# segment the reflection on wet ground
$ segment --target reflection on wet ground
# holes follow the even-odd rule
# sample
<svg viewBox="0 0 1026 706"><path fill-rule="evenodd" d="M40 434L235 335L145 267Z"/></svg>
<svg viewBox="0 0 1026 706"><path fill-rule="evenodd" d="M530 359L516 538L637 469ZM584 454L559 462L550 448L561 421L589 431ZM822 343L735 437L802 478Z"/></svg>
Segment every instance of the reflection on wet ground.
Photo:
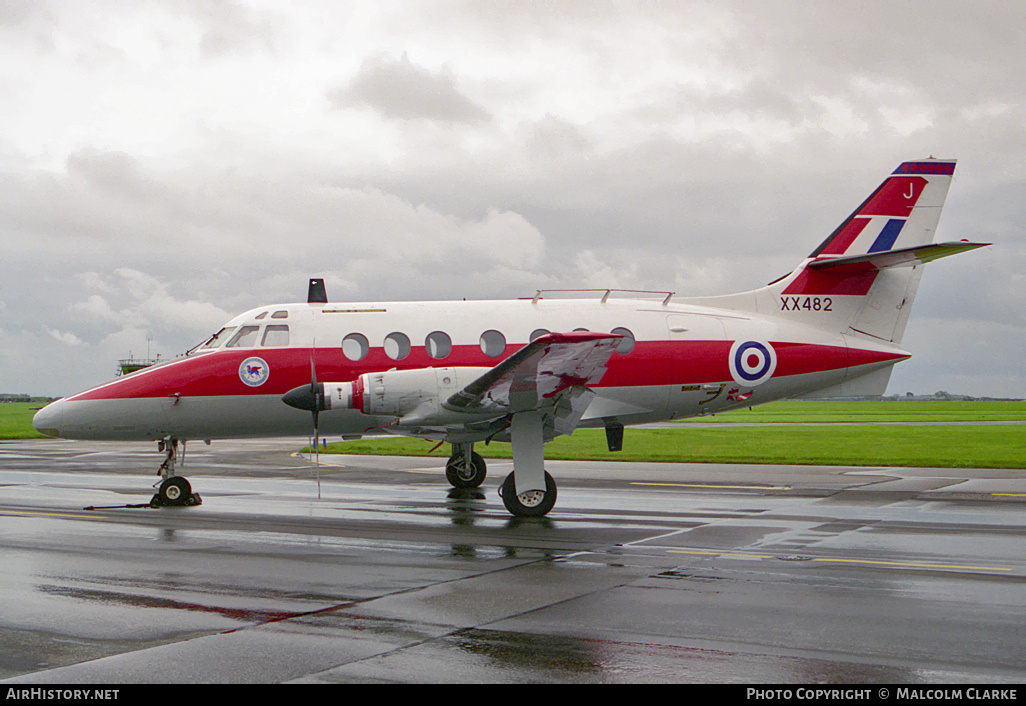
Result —
<svg viewBox="0 0 1026 706"><path fill-rule="evenodd" d="M152 494L152 455L130 445L43 442L0 445L0 596L0 677L36 682L279 681L500 682L856 682L1021 681L1026 562L1021 554L1026 488L1021 472L936 469L851 469L603 464L553 464L561 504L543 520L515 520L504 511L496 494L501 465L478 491L451 491L431 459L355 459L319 470L320 498L311 467L284 442L218 444L190 455L190 474L205 503L191 508L116 508Z"/></svg>

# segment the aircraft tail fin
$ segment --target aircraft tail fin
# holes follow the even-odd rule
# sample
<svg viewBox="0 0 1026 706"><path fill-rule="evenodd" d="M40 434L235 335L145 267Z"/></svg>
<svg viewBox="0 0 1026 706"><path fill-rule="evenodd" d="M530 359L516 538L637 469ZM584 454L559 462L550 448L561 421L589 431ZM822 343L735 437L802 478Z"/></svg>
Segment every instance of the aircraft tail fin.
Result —
<svg viewBox="0 0 1026 706"><path fill-rule="evenodd" d="M956 164L954 160L930 160L902 163L809 257L815 258L887 251L897 247L906 247L926 244L932 242Z"/></svg>
<svg viewBox="0 0 1026 706"><path fill-rule="evenodd" d="M955 167L955 160L928 159L903 163L789 275L759 291L759 310L772 308L781 315L812 326L831 328L843 333L900 344L925 262L986 245L978 242L932 243Z"/></svg>

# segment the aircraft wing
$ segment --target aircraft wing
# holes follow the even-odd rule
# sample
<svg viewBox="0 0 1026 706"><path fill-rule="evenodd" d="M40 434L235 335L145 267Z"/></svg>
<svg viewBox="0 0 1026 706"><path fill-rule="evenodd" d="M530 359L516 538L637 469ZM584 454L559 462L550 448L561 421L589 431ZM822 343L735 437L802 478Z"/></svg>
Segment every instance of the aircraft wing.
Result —
<svg viewBox="0 0 1026 706"><path fill-rule="evenodd" d="M567 390L577 399L583 389L600 381L605 373L607 363L621 339L621 335L587 332L545 334L524 347L449 398L442 406L453 411L514 413L557 405L561 392Z"/></svg>

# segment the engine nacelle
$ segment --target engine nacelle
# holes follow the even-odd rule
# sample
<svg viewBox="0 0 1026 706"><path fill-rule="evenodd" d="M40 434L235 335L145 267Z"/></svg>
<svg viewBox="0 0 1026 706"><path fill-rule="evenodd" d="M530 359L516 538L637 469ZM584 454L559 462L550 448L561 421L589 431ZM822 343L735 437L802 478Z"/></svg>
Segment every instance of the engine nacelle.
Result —
<svg viewBox="0 0 1026 706"><path fill-rule="evenodd" d="M364 415L376 417L395 417L401 419L416 412L418 418L436 417L441 411L441 403L485 374L490 367L423 367L409 370L387 370L383 372L367 372L351 383L323 383L325 409L349 408L361 410ZM445 413L446 418L454 413Z"/></svg>
<svg viewBox="0 0 1026 706"><path fill-rule="evenodd" d="M298 387L286 394L283 400L292 406L301 409L322 411L344 409L354 409L371 416L385 416L399 418L403 423L418 424L435 424L466 419L467 414L443 409L442 403L488 371L487 367L447 367L388 371L362 374L354 382L326 382Z"/></svg>
<svg viewBox="0 0 1026 706"><path fill-rule="evenodd" d="M423 413L432 408L440 409L443 402L488 371L488 368L450 367L386 371L361 375L352 385L351 407L369 415L404 417L416 411Z"/></svg>

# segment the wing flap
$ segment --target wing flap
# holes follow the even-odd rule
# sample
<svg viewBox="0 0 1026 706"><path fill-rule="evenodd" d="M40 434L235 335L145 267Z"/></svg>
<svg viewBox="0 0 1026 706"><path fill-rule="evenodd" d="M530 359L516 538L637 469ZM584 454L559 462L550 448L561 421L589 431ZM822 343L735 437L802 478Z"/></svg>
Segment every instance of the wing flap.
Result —
<svg viewBox="0 0 1026 706"><path fill-rule="evenodd" d="M605 374L607 364L622 336L618 335L588 332L546 334L527 345L449 398L443 405L450 410L467 412L488 411L518 412L542 407L564 390L597 384Z"/></svg>

